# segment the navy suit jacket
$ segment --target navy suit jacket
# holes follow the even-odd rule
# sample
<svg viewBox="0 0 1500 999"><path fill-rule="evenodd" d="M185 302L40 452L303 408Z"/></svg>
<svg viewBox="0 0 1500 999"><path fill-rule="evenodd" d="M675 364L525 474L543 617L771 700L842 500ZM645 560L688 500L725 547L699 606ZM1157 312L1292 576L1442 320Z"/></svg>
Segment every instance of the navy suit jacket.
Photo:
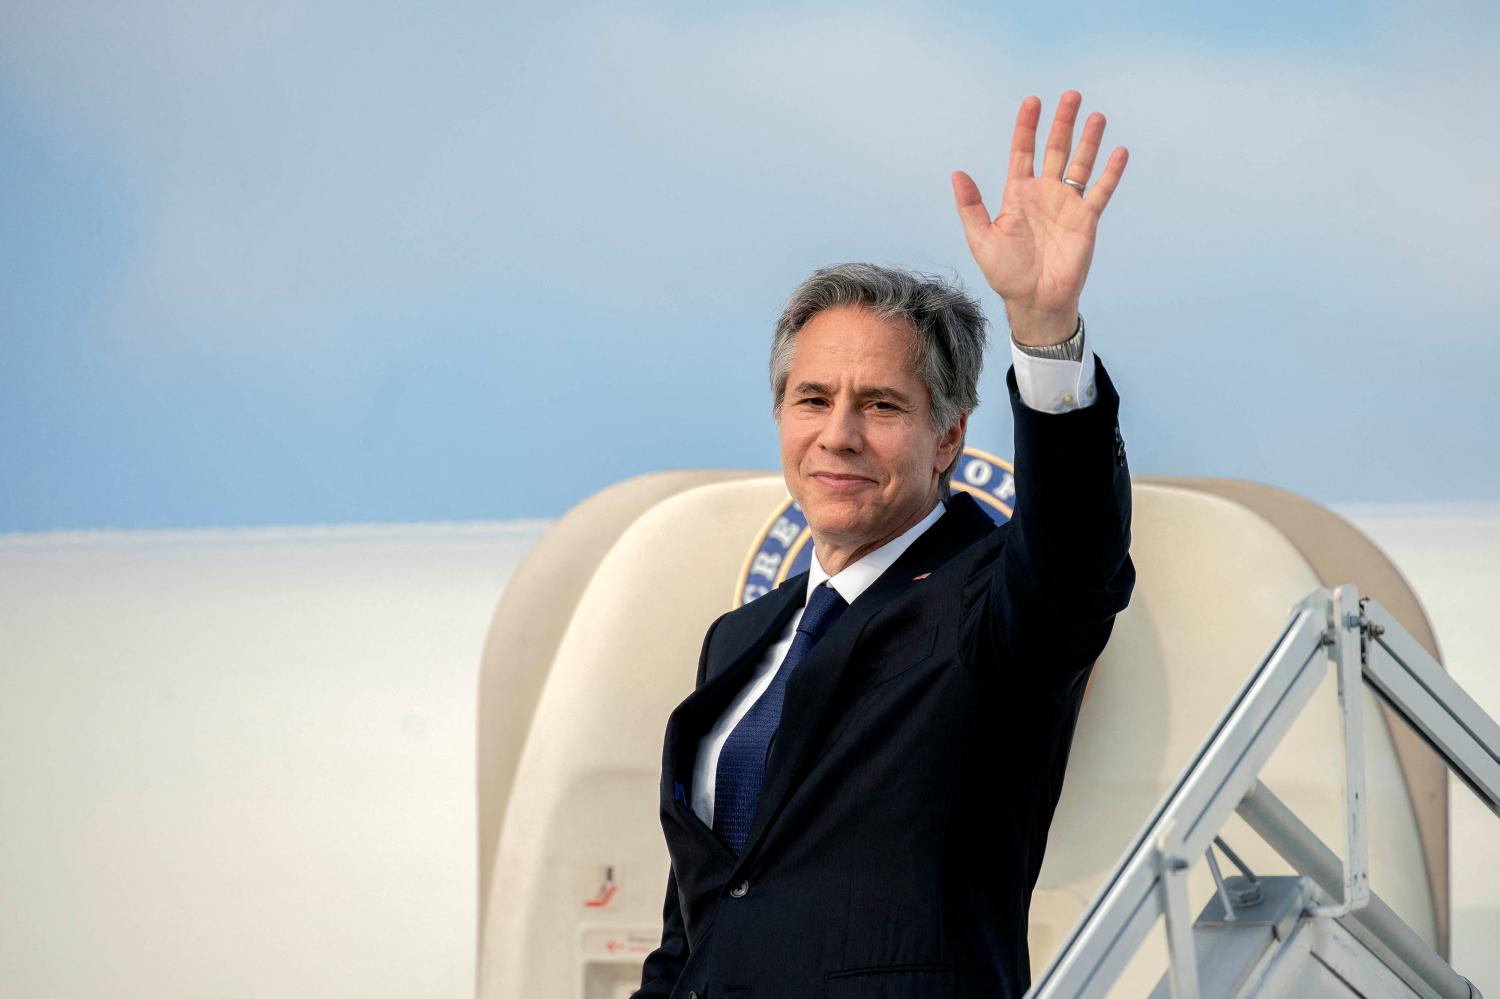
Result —
<svg viewBox="0 0 1500 999"><path fill-rule="evenodd" d="M640 995L708 999L951 999L1021 995L1028 987L1027 914L1087 677L1134 585L1129 549L1131 497L1115 388L1096 358L1097 402L1060 415L1034 411L1020 400L1013 368L1007 377L1015 423L1016 504L1011 521L997 526L969 495L955 491L944 513L836 622L791 674L757 809L743 851L737 853L691 810L689 788L698 741L743 686L805 596L806 572L715 621L704 639L695 689L668 717L659 813L671 859L661 945L645 959Z"/></svg>

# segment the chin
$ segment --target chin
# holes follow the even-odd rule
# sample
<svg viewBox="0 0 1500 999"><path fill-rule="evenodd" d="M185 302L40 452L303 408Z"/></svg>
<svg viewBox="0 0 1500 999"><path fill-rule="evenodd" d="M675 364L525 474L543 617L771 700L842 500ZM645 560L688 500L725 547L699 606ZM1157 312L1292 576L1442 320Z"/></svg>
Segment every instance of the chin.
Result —
<svg viewBox="0 0 1500 999"><path fill-rule="evenodd" d="M864 537L868 532L870 518L856 511L828 509L828 503L811 512L805 505L803 509L810 527L814 533L829 539L839 539L853 537Z"/></svg>

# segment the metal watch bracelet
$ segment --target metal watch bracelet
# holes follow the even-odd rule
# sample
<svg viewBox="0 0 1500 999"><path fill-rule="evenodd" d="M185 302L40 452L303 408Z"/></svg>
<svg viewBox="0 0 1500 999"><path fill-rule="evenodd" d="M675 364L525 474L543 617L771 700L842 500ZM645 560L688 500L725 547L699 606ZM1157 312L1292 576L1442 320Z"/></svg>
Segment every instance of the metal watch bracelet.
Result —
<svg viewBox="0 0 1500 999"><path fill-rule="evenodd" d="M1012 334L1012 340L1020 350L1032 356L1063 360L1080 360L1083 352L1084 334L1084 322L1080 312L1076 330L1070 338L1059 343L1045 346L1029 346L1015 341Z"/></svg>

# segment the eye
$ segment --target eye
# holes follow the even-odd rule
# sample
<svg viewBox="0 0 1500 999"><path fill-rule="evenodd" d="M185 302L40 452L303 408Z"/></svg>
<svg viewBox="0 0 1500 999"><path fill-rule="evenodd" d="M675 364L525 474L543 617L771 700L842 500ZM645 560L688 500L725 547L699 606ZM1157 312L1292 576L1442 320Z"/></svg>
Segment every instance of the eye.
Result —
<svg viewBox="0 0 1500 999"><path fill-rule="evenodd" d="M806 397L799 400L797 404L805 406L820 407L826 405L826 400L820 397Z"/></svg>

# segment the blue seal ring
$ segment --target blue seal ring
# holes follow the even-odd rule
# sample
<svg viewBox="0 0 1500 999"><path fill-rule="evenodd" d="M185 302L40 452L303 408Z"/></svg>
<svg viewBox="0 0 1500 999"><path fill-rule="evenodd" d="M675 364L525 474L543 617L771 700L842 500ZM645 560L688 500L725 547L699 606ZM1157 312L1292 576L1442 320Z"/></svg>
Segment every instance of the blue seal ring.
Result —
<svg viewBox="0 0 1500 999"><path fill-rule="evenodd" d="M765 594L787 579L809 569L813 550L805 513L789 496L776 508L758 534L736 582L733 606L742 606ZM952 476L952 488L970 493L998 524L1007 522L1012 515L1015 490L1013 465L978 448L965 447Z"/></svg>

